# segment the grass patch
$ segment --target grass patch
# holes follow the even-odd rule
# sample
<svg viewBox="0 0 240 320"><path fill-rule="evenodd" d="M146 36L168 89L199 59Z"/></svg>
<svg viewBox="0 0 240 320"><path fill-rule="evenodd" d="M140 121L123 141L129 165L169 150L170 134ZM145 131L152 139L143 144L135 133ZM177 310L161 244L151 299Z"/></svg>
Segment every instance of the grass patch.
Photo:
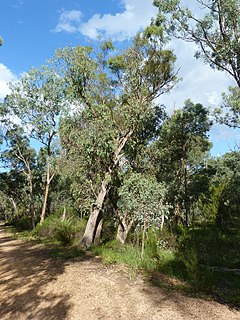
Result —
<svg viewBox="0 0 240 320"><path fill-rule="evenodd" d="M32 234L35 238L40 239L44 242L44 241L57 243L58 241L61 245L68 246L72 245L78 241L83 234L85 227L85 221L79 219L74 217L71 217L63 221L57 216L52 215L45 219L42 225L38 224L32 232Z"/></svg>
<svg viewBox="0 0 240 320"><path fill-rule="evenodd" d="M51 256L67 259L71 259L76 257L80 257L85 258L87 253L79 248L79 242L85 228L85 223L86 222L74 217L61 221L59 217L54 215L51 215L45 219L42 225L37 225L34 230L20 230L14 226L8 226L8 231L13 234L13 236L25 241L30 241L31 243L44 245Z"/></svg>
<svg viewBox="0 0 240 320"><path fill-rule="evenodd" d="M162 287L173 290L180 290L185 293L194 296L209 297L219 302L228 304L236 308L240 308L240 275L237 273L214 269L213 266L229 268L239 268L240 264L238 244L239 244L239 230L232 230L225 232L219 230L214 226L208 226L199 228L195 230L184 230L179 236L173 248L159 246L159 242L154 235L150 235L146 244L144 256L141 258L140 248L136 246L128 244L124 246L115 241L110 242L98 247L93 247L92 252L96 255L100 255L104 264L122 264L128 267L130 277L141 272L145 274L150 283Z"/></svg>

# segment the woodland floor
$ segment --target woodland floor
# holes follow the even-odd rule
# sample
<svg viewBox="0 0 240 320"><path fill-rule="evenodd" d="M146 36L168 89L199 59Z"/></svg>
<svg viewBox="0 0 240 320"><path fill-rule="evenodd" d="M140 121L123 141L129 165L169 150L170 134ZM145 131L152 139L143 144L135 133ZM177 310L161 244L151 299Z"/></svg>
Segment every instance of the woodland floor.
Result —
<svg viewBox="0 0 240 320"><path fill-rule="evenodd" d="M0 225L0 320L9 320L15 319L22 320L71 320L111 319L148 320L154 319L167 320L188 320L193 319L212 320L240 320L240 311L234 310L225 305L212 301L189 297L179 293L151 286L139 276L130 281L128 273L118 266L105 267L97 258L89 256L69 260L53 256L42 246L36 245L13 238L7 231L6 227Z"/></svg>

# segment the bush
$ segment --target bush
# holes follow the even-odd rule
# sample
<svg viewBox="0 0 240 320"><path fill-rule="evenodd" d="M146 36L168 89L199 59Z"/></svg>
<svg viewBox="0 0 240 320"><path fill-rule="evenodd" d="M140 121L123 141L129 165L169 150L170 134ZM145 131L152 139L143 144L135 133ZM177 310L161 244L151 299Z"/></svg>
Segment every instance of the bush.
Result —
<svg viewBox="0 0 240 320"><path fill-rule="evenodd" d="M27 230L31 230L32 229L32 225L31 218L26 216L17 216L17 215L12 217L7 221L7 225L8 224L16 228L16 230L21 231Z"/></svg>
<svg viewBox="0 0 240 320"><path fill-rule="evenodd" d="M67 220L62 221L57 225L56 232L56 239L64 245L70 245L74 242L77 231L77 226L71 219L67 219Z"/></svg>
<svg viewBox="0 0 240 320"><path fill-rule="evenodd" d="M41 238L45 238L50 240L54 240L55 238L57 227L60 222L61 224L61 221L59 217L55 215L51 215L45 219L42 225L38 224L33 232L33 235L38 237Z"/></svg>
<svg viewBox="0 0 240 320"><path fill-rule="evenodd" d="M57 241L64 245L71 245L75 239L79 239L82 235L85 227L85 222L77 218L73 217L67 219L62 222L60 217L56 215L51 215L45 219L42 225L37 225L33 233L36 237L43 238L49 241Z"/></svg>

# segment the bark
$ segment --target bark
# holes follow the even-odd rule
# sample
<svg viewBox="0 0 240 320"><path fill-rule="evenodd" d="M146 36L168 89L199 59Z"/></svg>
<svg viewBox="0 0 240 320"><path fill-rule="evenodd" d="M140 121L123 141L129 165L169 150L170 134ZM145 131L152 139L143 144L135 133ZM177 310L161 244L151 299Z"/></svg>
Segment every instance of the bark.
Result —
<svg viewBox="0 0 240 320"><path fill-rule="evenodd" d="M103 217L100 217L100 221L96 224L98 225L96 230L94 242L95 245L100 245L101 236L103 225Z"/></svg>
<svg viewBox="0 0 240 320"><path fill-rule="evenodd" d="M31 167L30 160L23 155L19 147L18 148L18 153L15 154L15 155L19 160L23 162L27 170L28 171L24 173L26 174L28 180L29 190L29 211L31 219L33 230L35 227L35 207L34 203L33 184L33 177Z"/></svg>
<svg viewBox="0 0 240 320"><path fill-rule="evenodd" d="M14 212L16 215L17 211L17 207L16 203L13 198L10 198L10 199L12 202L14 208Z"/></svg>
<svg viewBox="0 0 240 320"><path fill-rule="evenodd" d="M160 216L162 217L161 222L161 224L160 229L162 233L163 230L164 223L165 221L165 217L164 213Z"/></svg>
<svg viewBox="0 0 240 320"><path fill-rule="evenodd" d="M116 240L120 242L121 244L125 244L127 237L132 226L134 221L133 222L133 218L127 225L126 219L125 217L121 217L120 219L120 223L119 223L117 231Z"/></svg>
<svg viewBox="0 0 240 320"><path fill-rule="evenodd" d="M28 176L29 182L29 187L30 199L29 210L31 218L32 225L32 229L36 228L35 227L35 208L34 201L33 188L32 173L29 165L29 172Z"/></svg>
<svg viewBox="0 0 240 320"><path fill-rule="evenodd" d="M141 259L142 259L144 255L145 243L146 229L147 229L146 218L144 218L144 223L142 235L142 240L141 255Z"/></svg>
<svg viewBox="0 0 240 320"><path fill-rule="evenodd" d="M87 248L89 248L94 242L98 226L98 225L100 221L99 217L101 209L102 209L105 198L108 191L109 183L109 174L107 174L102 182L100 190L96 200L94 208L91 213L89 217L83 237L81 241L81 245Z"/></svg>
<svg viewBox="0 0 240 320"><path fill-rule="evenodd" d="M47 182L45 187L45 191L43 204L40 220L40 224L41 226L45 218L46 210L47 203L49 191L49 183Z"/></svg>
<svg viewBox="0 0 240 320"><path fill-rule="evenodd" d="M49 191L50 184L54 176L54 174L50 175L50 156L48 156L47 163L47 173L45 189L44 198L42 209L40 220L40 224L41 226L45 218L47 203L48 199Z"/></svg>
<svg viewBox="0 0 240 320"><path fill-rule="evenodd" d="M66 206L64 206L63 214L62 214L61 219L62 223L65 219L66 217Z"/></svg>
<svg viewBox="0 0 240 320"><path fill-rule="evenodd" d="M98 225L100 221L99 217L110 186L110 182L112 177L113 171L118 164L121 157L121 153L125 145L132 135L134 131L132 128L124 137L118 139L116 148L113 157L112 163L107 169L98 194L95 203L94 208L90 214L86 227L83 237L81 240L81 245L86 248L89 248L94 242Z"/></svg>

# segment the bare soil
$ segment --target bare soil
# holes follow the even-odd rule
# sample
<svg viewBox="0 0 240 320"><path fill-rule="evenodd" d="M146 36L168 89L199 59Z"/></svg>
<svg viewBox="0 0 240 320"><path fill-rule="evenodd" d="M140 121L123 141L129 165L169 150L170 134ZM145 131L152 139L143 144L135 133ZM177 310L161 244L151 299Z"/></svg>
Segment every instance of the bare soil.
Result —
<svg viewBox="0 0 240 320"><path fill-rule="evenodd" d="M44 247L15 239L7 232L5 227L0 226L0 320L25 320L29 319L34 320L89 320L102 319L106 320L117 319L149 320L153 319L166 320L188 320L192 319L207 320L240 320L240 311L233 310L226 306L213 301L207 301L202 299L188 297L178 292L169 291L151 286L139 276L131 281L128 274L119 266L105 267L98 259L87 256L83 259L77 258L68 260L51 256Z"/></svg>

